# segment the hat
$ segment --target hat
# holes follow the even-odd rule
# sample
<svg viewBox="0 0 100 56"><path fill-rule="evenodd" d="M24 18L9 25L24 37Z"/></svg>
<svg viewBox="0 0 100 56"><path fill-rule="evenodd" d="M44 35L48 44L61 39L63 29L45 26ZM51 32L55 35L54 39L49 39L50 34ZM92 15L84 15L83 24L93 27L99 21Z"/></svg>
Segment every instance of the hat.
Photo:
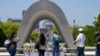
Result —
<svg viewBox="0 0 100 56"><path fill-rule="evenodd" d="M83 28L79 28L78 32L79 31L83 31Z"/></svg>

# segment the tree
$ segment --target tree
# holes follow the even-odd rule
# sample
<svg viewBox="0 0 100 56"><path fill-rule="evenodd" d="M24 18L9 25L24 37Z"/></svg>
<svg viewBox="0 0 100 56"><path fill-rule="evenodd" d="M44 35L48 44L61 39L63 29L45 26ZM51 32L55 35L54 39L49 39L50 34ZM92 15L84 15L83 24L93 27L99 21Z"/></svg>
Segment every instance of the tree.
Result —
<svg viewBox="0 0 100 56"><path fill-rule="evenodd" d="M38 40L39 36L39 32L38 32L35 30L33 30L31 34L31 40L35 42Z"/></svg>
<svg viewBox="0 0 100 56"><path fill-rule="evenodd" d="M0 47L3 47L4 40L6 39L6 36L2 29L2 22L0 22Z"/></svg>
<svg viewBox="0 0 100 56"><path fill-rule="evenodd" d="M19 23L10 21L9 19L7 22L1 22L0 20L0 42L1 40L0 45L1 46L3 47L4 40L8 37L9 37L12 32L17 32L19 25Z"/></svg>
<svg viewBox="0 0 100 56"><path fill-rule="evenodd" d="M2 29L4 33L5 33L8 38L12 32L17 32L19 27L19 23L15 22L13 22L9 20L9 21L1 23L3 24L3 25Z"/></svg>
<svg viewBox="0 0 100 56"><path fill-rule="evenodd" d="M86 46L94 46L94 40L95 42L94 38L95 39L94 35L95 31L95 27L93 26L87 25L83 27L84 29L84 33L86 37Z"/></svg>
<svg viewBox="0 0 100 56"><path fill-rule="evenodd" d="M78 27L80 26L76 25L72 25L74 26L70 26L71 32L73 36L74 40L75 40L78 34Z"/></svg>

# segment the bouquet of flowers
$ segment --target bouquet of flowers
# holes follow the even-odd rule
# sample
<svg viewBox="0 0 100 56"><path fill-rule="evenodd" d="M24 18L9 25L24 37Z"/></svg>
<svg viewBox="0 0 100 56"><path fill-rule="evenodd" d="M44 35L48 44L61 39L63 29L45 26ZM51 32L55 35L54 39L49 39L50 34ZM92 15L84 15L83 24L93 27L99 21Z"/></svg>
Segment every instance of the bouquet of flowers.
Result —
<svg viewBox="0 0 100 56"><path fill-rule="evenodd" d="M60 46L60 50L65 52L66 50L65 43L61 43Z"/></svg>
<svg viewBox="0 0 100 56"><path fill-rule="evenodd" d="M32 52L34 50L33 45L29 43L25 43L24 45L23 43L24 52Z"/></svg>

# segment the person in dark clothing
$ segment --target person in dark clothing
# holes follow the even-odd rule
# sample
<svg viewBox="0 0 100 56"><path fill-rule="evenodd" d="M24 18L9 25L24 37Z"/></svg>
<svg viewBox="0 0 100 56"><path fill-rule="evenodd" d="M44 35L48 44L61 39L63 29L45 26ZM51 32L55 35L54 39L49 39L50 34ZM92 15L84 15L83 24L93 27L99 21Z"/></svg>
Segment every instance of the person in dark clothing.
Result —
<svg viewBox="0 0 100 56"><path fill-rule="evenodd" d="M16 53L17 43L19 39L19 38L16 37L16 32L13 32L9 38L10 41L9 48L7 48L7 50L10 55L11 56L15 56Z"/></svg>
<svg viewBox="0 0 100 56"><path fill-rule="evenodd" d="M95 54L96 52L95 56L100 56L100 36L99 32L95 32L96 39L95 40L96 47L96 51Z"/></svg>
<svg viewBox="0 0 100 56"><path fill-rule="evenodd" d="M39 41L40 46L38 50L39 54L39 56L44 56L45 51L46 47L46 39L44 34L42 33L40 33L40 36L38 41Z"/></svg>

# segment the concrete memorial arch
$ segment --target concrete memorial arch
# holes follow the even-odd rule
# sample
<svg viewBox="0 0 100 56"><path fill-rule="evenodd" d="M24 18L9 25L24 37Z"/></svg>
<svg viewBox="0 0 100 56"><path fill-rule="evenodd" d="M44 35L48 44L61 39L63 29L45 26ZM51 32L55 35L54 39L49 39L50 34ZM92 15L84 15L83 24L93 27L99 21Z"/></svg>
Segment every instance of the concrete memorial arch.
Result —
<svg viewBox="0 0 100 56"><path fill-rule="evenodd" d="M17 35L20 39L19 43L18 44L18 48L22 47L22 45L29 37L29 36L31 33L35 24L39 21L45 19L51 20L57 27L66 44L68 48L73 48L74 47L73 43L73 39L72 35L70 31L69 25L65 16L61 9L54 3L48 0L41 0L39 1L38 1L33 4L28 8L23 17L23 21L22 19L21 24L18 31Z"/></svg>

